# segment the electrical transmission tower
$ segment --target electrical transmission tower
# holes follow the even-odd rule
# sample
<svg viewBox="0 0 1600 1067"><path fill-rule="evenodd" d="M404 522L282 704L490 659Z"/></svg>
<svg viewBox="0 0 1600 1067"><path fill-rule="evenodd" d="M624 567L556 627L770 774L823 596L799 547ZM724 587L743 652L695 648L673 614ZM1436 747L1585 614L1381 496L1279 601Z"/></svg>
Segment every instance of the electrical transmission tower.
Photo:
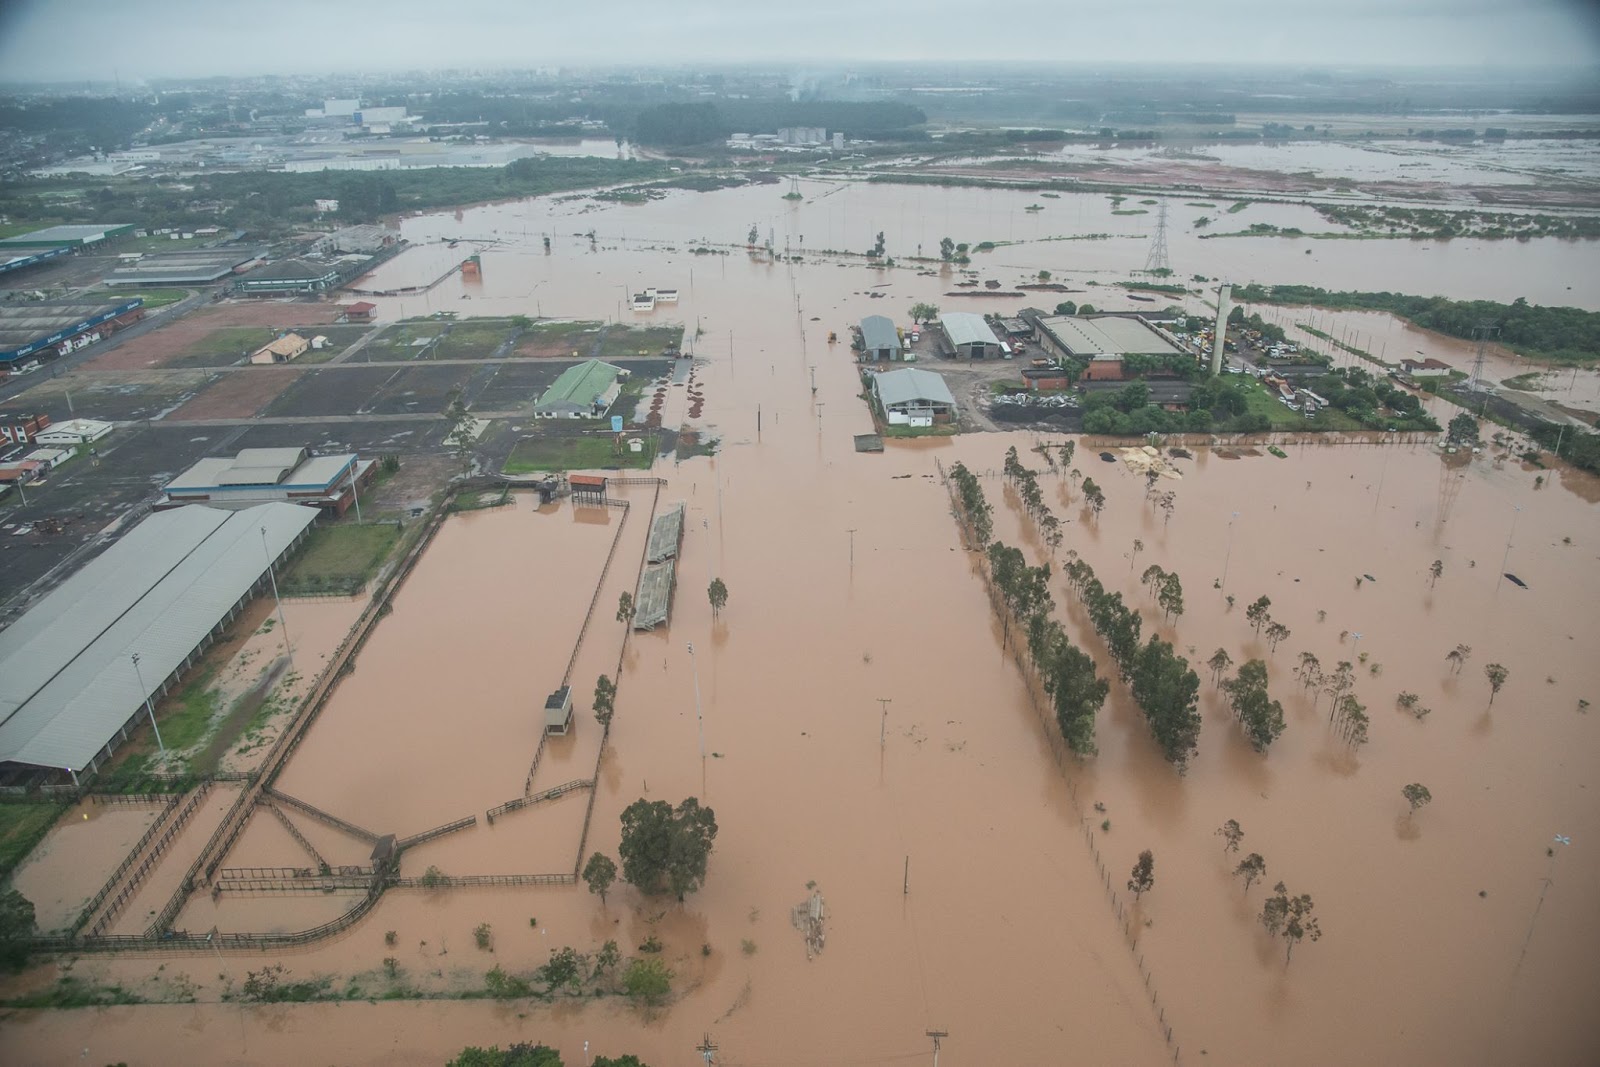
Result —
<svg viewBox="0 0 1600 1067"><path fill-rule="evenodd" d="M713 1064L718 1047L711 1039L709 1033L706 1033L703 1038L702 1043L696 1047L696 1051L699 1052L703 1060L707 1064Z"/></svg>
<svg viewBox="0 0 1600 1067"><path fill-rule="evenodd" d="M1481 382L1484 365L1486 360L1488 344L1492 335L1498 332L1498 327L1490 323L1480 323L1474 330L1478 342L1476 356L1470 378L1467 387L1468 391L1476 391L1482 388Z"/></svg>
<svg viewBox="0 0 1600 1067"><path fill-rule="evenodd" d="M1167 239L1168 205L1167 200L1162 200L1159 206L1157 224L1145 265L1145 273L1156 273L1164 275L1170 273Z"/></svg>

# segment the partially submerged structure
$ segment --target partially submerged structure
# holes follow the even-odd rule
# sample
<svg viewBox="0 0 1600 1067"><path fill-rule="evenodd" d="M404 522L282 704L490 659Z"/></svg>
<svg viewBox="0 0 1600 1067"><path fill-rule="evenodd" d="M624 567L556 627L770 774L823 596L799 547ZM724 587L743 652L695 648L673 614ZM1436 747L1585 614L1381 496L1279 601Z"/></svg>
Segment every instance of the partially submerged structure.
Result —
<svg viewBox="0 0 1600 1067"><path fill-rule="evenodd" d="M675 582L676 559L682 540L684 525L684 504L679 502L654 518L647 541L645 566L641 573L635 596L632 624L635 630L650 630L668 621Z"/></svg>
<svg viewBox="0 0 1600 1067"><path fill-rule="evenodd" d="M1122 381L1125 376L1123 366L1126 356L1176 357L1187 355L1154 327L1135 316L1043 316L1034 321L1038 341L1047 353L1059 359L1069 359L1088 364L1082 375L1082 381Z"/></svg>
<svg viewBox="0 0 1600 1067"><path fill-rule="evenodd" d="M914 367L879 373L873 380L874 393L889 424L925 427L933 425L935 421L946 421L955 413L955 401L941 375Z"/></svg>
<svg viewBox="0 0 1600 1067"><path fill-rule="evenodd" d="M570 685L563 685L552 693L547 699L544 706L544 730L547 735L564 736L570 731L573 719L573 710L571 689Z"/></svg>

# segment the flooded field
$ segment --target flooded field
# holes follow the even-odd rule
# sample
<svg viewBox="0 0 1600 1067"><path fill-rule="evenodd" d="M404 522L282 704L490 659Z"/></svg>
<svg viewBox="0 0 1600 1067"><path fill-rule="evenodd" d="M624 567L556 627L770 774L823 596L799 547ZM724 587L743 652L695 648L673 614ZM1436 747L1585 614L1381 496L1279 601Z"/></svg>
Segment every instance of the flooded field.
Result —
<svg viewBox="0 0 1600 1067"><path fill-rule="evenodd" d="M12 876L9 884L33 902L40 931L49 933L68 928L110 875L120 857L128 852L163 812L162 804L103 804L84 800L66 811L49 834Z"/></svg>
<svg viewBox="0 0 1600 1067"><path fill-rule="evenodd" d="M1170 521L1145 500L1143 479L1080 445L1074 465L1102 485L1109 503L1096 520L1071 479L1045 473L1028 434L991 434L890 443L884 455L857 455L850 436L872 428L844 345L828 332L917 299L939 299L950 280L811 261L799 266L685 253L688 240L741 241L753 218L803 225L809 248L840 211L834 242L863 247L902 212L936 248L944 204L969 204L951 228L958 240L1028 201L976 190L851 189L783 210L772 187L583 212L542 201L407 221L408 231L436 235L550 229L551 257L486 252L479 312L608 318L620 287L680 287L670 318L696 324L703 414L672 416L721 439L716 455L657 464L662 500L688 502L670 627L632 636L622 653L616 719L601 763L587 848L616 855L621 811L640 796L714 807L720 829L705 886L681 905L618 886L604 905L582 887L395 889L339 937L280 955L295 977L359 988L355 1002L241 1007L218 1001L263 954L184 959L200 1004L13 1014L5 1054L25 1062L180 1058L257 1064L310 1057L357 1064L437 1064L468 1042L545 1040L575 1062L587 1039L596 1051L687 1064L709 1030L730 1062L842 1063L928 1055L927 1028L947 1030L948 1063L1060 1063L1065 1046L1105 1063L1594 1062L1600 1029L1588 1004L1600 951L1592 605L1600 593L1595 479L1567 471L1535 488L1538 472L1489 454L1446 461L1426 445L1199 449L1179 462ZM290 764L278 787L372 831L412 833L517 796L534 732L525 720L562 673L621 515L513 507L449 520ZM1007 446L1040 471L1048 502L1075 550L1203 674L1199 754L1184 777L1163 762L1126 688L1115 679L1093 761L1062 758L1006 648L973 556L963 549L935 460L983 472L998 538L1048 557L998 475ZM1500 246L1495 267L1440 245L1433 272L1420 244L1322 242L1316 257L1288 242L1199 243L1262 258L1261 280L1335 287L1437 290L1456 297L1561 293L1560 254L1592 267L1589 246ZM675 1000L659 1013L614 998L501 1003L365 1003L397 986L444 996L481 988L491 967L527 974L557 947L593 952L615 938L627 956L653 934L674 974ZM577 794L418 847L403 874L434 864L446 873L540 871L573 857L587 795ZM1250 751L1201 664L1217 648L1265 663L1288 728L1265 757ZM598 673L615 673L623 629L613 606L637 575L646 497L636 501L572 672L581 709ZM186 928L303 928L354 899L226 894L189 901ZM1358 665L1355 693L1371 717L1371 743L1351 752L1291 674L1302 651ZM1032 269L1128 271L1145 246L1130 242L1045 242L998 250L1018 278L1041 248L1061 257ZM1255 920L1272 882L1312 895L1324 936L1285 955ZM598 730L584 718L537 772L548 785L592 774ZM229 862L301 863L287 832L259 810ZM788 916L814 885L828 902L826 950L812 960ZM1269 883L1244 892L1214 830L1235 818ZM1180 574L1187 610L1170 625L1138 581L1152 563ZM309 819L295 820L330 864L364 862L362 842ZM157 966L141 957L82 959L79 976L141 981ZM1112 670L1058 578L1050 588L1070 637ZM1243 617L1261 594L1291 633L1274 652ZM1155 853L1155 887L1130 907L1125 875L1143 848ZM384 300L385 316L427 313L429 297ZM1426 784L1434 802L1410 816L1401 789ZM730 600L714 620L704 590L718 576ZM436 288L436 308L459 298L457 277ZM1397 708L1403 691L1432 711L1425 719ZM1484 666L1509 672L1493 704ZM1459 643L1472 649L1459 674L1445 657ZM493 952L474 946L474 929L488 924Z"/></svg>

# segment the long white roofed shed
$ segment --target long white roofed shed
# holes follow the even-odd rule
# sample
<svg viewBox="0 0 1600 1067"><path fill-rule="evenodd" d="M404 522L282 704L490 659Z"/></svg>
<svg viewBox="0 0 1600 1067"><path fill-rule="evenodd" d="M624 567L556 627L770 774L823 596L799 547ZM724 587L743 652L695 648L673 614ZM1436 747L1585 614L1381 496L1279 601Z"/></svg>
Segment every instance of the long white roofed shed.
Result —
<svg viewBox="0 0 1600 1067"><path fill-rule="evenodd" d="M939 315L939 323L958 357L972 359L997 358L1001 353L1001 342L982 315L965 312L951 312Z"/></svg>
<svg viewBox="0 0 1600 1067"><path fill-rule="evenodd" d="M0 635L0 762L78 771L93 770L110 755L144 714L145 701L164 692L267 580L268 560L278 561L304 537L318 514L312 509L285 503L269 503L245 510L227 511L195 505L153 514L39 602ZM130 656L140 654L137 671Z"/></svg>

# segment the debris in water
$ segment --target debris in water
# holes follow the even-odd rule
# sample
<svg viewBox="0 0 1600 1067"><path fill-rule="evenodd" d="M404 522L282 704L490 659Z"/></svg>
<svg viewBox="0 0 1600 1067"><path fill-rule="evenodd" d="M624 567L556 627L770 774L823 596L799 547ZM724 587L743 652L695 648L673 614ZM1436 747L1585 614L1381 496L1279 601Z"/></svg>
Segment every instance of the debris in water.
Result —
<svg viewBox="0 0 1600 1067"><path fill-rule="evenodd" d="M1099 453L1099 458L1106 462L1116 462L1116 458L1112 453L1106 452Z"/></svg>
<svg viewBox="0 0 1600 1067"><path fill-rule="evenodd" d="M1369 574L1364 574L1363 577L1368 581L1376 582L1376 578Z"/></svg>
<svg viewBox="0 0 1600 1067"><path fill-rule="evenodd" d="M1515 575L1511 573L1507 572L1504 577L1520 588L1528 588L1525 582Z"/></svg>
<svg viewBox="0 0 1600 1067"><path fill-rule="evenodd" d="M824 921L825 917L825 902L820 892L813 891L808 899L793 907L791 911L791 921L795 928L804 934L809 961L822 951L825 943Z"/></svg>

